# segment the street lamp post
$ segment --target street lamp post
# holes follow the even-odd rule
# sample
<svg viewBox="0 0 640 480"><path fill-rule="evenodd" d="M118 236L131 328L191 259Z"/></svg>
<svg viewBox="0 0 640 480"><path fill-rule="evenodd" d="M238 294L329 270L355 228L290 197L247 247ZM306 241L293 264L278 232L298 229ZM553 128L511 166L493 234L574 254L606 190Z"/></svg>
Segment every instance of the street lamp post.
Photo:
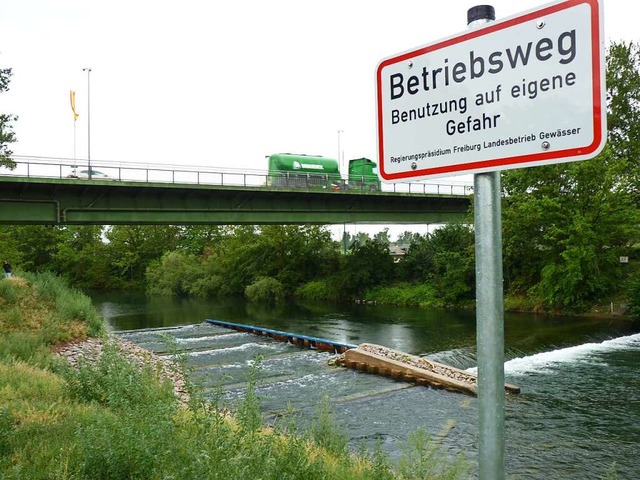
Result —
<svg viewBox="0 0 640 480"><path fill-rule="evenodd" d="M91 153L90 146L91 130L90 125L91 121L90 110L90 78L91 68L87 67L82 70L87 72L87 127L88 137L87 141L88 173L88 177L90 180L92 176L91 163Z"/></svg>
<svg viewBox="0 0 640 480"><path fill-rule="evenodd" d="M339 130L337 131L338 141L338 157L339 167L342 172L343 168L343 161L341 158L341 143L340 145L341 133L345 132L343 130Z"/></svg>

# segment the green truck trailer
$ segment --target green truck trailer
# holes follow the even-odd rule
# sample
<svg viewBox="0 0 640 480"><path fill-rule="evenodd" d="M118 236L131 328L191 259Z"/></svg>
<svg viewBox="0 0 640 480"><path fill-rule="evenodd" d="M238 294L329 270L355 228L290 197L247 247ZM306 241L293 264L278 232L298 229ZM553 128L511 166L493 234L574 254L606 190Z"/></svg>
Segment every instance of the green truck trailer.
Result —
<svg viewBox="0 0 640 480"><path fill-rule="evenodd" d="M281 153L269 155L269 170L267 182L267 186L298 188L314 188L329 189L334 191L356 189L362 189L370 191L380 190L380 183L377 173L377 163L365 158L355 159L349 161L348 177L346 181L341 178L338 161L334 159L318 156L295 154Z"/></svg>

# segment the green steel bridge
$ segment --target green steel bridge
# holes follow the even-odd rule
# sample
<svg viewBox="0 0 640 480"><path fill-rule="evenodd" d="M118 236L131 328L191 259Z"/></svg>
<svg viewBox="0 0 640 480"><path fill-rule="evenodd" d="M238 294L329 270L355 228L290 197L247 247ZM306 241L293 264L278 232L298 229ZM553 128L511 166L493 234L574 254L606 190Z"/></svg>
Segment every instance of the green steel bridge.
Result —
<svg viewBox="0 0 640 480"><path fill-rule="evenodd" d="M342 224L346 223L421 224L445 223L464 217L470 207L471 189L465 184L412 183L384 185L382 191L367 191L355 189L332 191L328 189L267 187L268 173L255 171L214 170L204 167L168 167L91 161L91 168L104 173L107 177L86 179L69 177L70 173L82 168L75 164L87 164L88 160L57 159L38 157L12 157L18 166L12 171L0 166L0 224L103 225L130 224L173 224L177 225L200 224Z"/></svg>

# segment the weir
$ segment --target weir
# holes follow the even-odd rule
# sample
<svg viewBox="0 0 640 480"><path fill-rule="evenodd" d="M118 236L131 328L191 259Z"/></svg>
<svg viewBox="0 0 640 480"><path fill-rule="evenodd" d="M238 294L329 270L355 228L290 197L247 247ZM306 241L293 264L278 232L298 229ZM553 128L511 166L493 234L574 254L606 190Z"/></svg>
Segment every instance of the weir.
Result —
<svg viewBox="0 0 640 480"><path fill-rule="evenodd" d="M239 331L267 337L280 341L306 348L342 354L335 360L335 364L361 371L434 388L440 388L455 392L477 396L477 376L473 373L455 368L441 363L374 344L365 343L358 345L343 343L321 338L287 332L249 325L235 323L212 319L206 319L207 323ZM509 393L520 393L520 387L505 383L505 391Z"/></svg>

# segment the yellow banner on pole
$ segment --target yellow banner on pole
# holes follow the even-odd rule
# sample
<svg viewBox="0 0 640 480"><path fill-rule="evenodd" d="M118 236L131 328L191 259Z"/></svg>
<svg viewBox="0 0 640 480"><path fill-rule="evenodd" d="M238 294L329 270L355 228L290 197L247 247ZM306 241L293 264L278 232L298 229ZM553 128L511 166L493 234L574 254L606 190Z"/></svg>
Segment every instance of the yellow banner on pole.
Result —
<svg viewBox="0 0 640 480"><path fill-rule="evenodd" d="M79 115L76 111L75 106L75 91L71 90L70 91L70 99L71 107L74 117L74 121L76 121L78 119Z"/></svg>

